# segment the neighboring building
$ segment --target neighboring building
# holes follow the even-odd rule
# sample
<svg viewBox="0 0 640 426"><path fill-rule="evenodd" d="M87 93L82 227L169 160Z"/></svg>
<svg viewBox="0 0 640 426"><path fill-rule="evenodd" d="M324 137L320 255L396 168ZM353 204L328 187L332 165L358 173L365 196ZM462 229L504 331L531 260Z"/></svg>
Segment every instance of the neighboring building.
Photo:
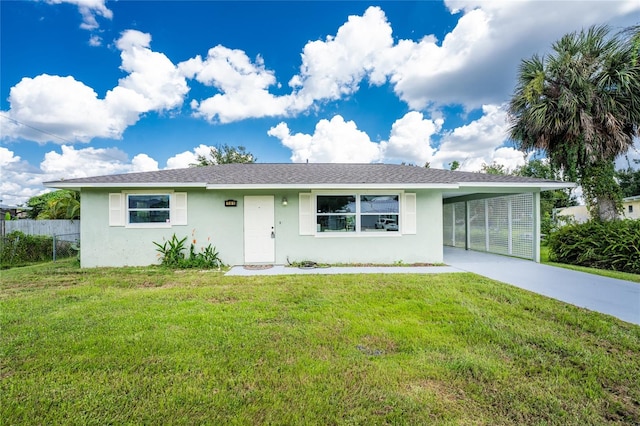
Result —
<svg viewBox="0 0 640 426"><path fill-rule="evenodd" d="M640 194L635 196L627 197L622 200L623 207L623 211L622 213L625 218L636 219L640 219Z"/></svg>
<svg viewBox="0 0 640 426"><path fill-rule="evenodd" d="M555 212L556 219L560 222L569 223L567 222L580 223L587 222L590 218L590 214L587 207L583 205L578 206L574 206L556 209ZM619 216L622 219L640 219L640 195L623 198L622 203L622 210Z"/></svg>
<svg viewBox="0 0 640 426"><path fill-rule="evenodd" d="M560 225L571 223L583 223L587 222L590 218L590 213L585 205L579 205L577 206L572 206L568 207L560 208L554 210L556 222Z"/></svg>
<svg viewBox="0 0 640 426"><path fill-rule="evenodd" d="M5 219L6 213L9 213L12 219L24 218L28 217L28 210L33 209L30 207L26 207L10 205L2 204L0 203L0 217L3 221Z"/></svg>
<svg viewBox="0 0 640 426"><path fill-rule="evenodd" d="M492 252L492 239L499 234L506 253L510 253L514 243L527 245L528 251L523 256L539 260L539 191L564 188L573 184L521 177L441 170L401 165L370 164L231 164L63 180L44 183L50 187L81 190L81 263L83 267L137 265L158 263L154 242L162 242L175 234L180 238L189 236L198 249L211 243L217 248L223 261L228 264L284 264L288 261L310 260L328 263L439 263L443 261L443 244L463 246Z"/></svg>

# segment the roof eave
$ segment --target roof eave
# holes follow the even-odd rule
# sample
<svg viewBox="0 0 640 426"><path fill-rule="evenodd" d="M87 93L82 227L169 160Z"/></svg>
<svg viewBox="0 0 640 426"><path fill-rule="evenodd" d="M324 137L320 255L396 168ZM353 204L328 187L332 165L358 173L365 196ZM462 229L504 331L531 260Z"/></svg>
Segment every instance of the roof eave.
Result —
<svg viewBox="0 0 640 426"><path fill-rule="evenodd" d="M44 182L43 185L47 187L78 190L82 188L116 188L120 189L137 188L204 188L207 184L204 182L169 182L147 183L88 183L68 182L59 181L55 182Z"/></svg>
<svg viewBox="0 0 640 426"><path fill-rule="evenodd" d="M346 184L320 183L318 184L229 184L209 184L205 187L210 190L223 189L227 190L232 189L250 190L269 189L292 189L315 190L321 189L325 190L332 189L340 190L355 189L391 189L395 190L418 189L457 189L460 185L447 183L448 184L418 183L407 184L399 183L356 183Z"/></svg>
<svg viewBox="0 0 640 426"><path fill-rule="evenodd" d="M464 182L459 184L461 189L468 188L478 188L482 187L491 188L507 188L530 189L537 189L541 191L553 190L571 188L575 188L577 184L570 182Z"/></svg>

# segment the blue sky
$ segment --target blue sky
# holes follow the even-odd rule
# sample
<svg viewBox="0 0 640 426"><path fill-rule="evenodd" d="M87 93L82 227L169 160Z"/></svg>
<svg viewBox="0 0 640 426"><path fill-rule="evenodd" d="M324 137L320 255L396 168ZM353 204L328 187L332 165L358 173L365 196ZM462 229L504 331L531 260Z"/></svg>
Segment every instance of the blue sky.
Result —
<svg viewBox="0 0 640 426"><path fill-rule="evenodd" d="M505 105L511 95L520 59L547 52L551 44L562 35L595 24L608 24L616 30L640 21L640 3L633 1L484 1L480 0L367 2L283 2L47 0L49 1L0 1L0 164L1 169L0 196L5 204L18 204L44 191L42 181L106 174L185 167L216 144L243 145L262 162L405 162L447 169L454 159L462 163L465 170L477 170L485 163L498 162L512 169L525 159L508 141ZM629 156L640 157L636 149Z"/></svg>

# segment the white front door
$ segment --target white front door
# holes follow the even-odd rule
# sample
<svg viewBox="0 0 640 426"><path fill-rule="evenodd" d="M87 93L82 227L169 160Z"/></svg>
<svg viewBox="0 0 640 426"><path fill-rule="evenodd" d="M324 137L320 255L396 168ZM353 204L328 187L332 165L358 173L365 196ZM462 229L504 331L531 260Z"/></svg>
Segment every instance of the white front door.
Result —
<svg viewBox="0 0 640 426"><path fill-rule="evenodd" d="M244 251L245 263L275 263L275 257L274 210L274 196L269 195L265 196L244 196Z"/></svg>

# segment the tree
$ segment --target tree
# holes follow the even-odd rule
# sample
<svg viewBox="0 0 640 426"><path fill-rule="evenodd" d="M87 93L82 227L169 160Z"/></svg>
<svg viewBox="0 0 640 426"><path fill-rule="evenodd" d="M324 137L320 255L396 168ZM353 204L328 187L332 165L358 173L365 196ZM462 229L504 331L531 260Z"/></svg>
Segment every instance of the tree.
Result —
<svg viewBox="0 0 640 426"><path fill-rule="evenodd" d="M59 196L51 198L47 203L46 207L38 214L37 219L67 219L71 220L80 218L80 197L79 192L63 190L55 192L62 192Z"/></svg>
<svg viewBox="0 0 640 426"><path fill-rule="evenodd" d="M451 171L455 171L455 170L459 169L460 165L461 165L459 161L455 160L448 164L450 164L450 169Z"/></svg>
<svg viewBox="0 0 640 426"><path fill-rule="evenodd" d="M616 175L620 186L623 197L630 197L640 195L640 169L635 170L630 167L626 169L622 169L617 171Z"/></svg>
<svg viewBox="0 0 640 426"><path fill-rule="evenodd" d="M492 175L506 175L511 174L509 169L505 167L505 166L494 161L492 164L483 163L482 168L481 166L480 172Z"/></svg>
<svg viewBox="0 0 640 426"><path fill-rule="evenodd" d="M621 192L614 178L615 172L614 160L633 146L633 138L639 135L640 117L640 33L638 26L612 36L607 26L594 26L585 31L565 35L552 46L552 53L544 57L535 56L520 63L517 85L509 106L510 135L520 149L526 152L538 150L545 152L554 168L561 169L570 180L575 180L582 186L585 199L592 211L592 216L605 220L615 219L620 206Z"/></svg>
<svg viewBox="0 0 640 426"><path fill-rule="evenodd" d="M28 217L31 219L56 218L69 219L79 218L80 200L79 192L66 190L57 190L29 198L27 206L32 208L28 211ZM67 199L60 205L56 207L59 199ZM67 211L74 217L57 217L60 216L65 216ZM69 199L74 199L75 203ZM64 210L65 214L61 214Z"/></svg>
<svg viewBox="0 0 640 426"><path fill-rule="evenodd" d="M553 210L559 208L577 205L577 201L571 194L571 189L557 189L559 190L544 191L540 193L541 232L545 234L550 233L554 226L553 219ZM513 171L515 175L526 177L531 177L550 180L560 181L564 180L561 172L553 167L549 162L538 159L534 159L529 161L522 166L518 167Z"/></svg>
<svg viewBox="0 0 640 426"><path fill-rule="evenodd" d="M255 163L258 159L251 153L246 151L244 146L233 147L225 144L217 147L212 147L208 155L198 155L197 159L197 163L192 164L189 166L196 167L210 166L212 165L238 163Z"/></svg>

